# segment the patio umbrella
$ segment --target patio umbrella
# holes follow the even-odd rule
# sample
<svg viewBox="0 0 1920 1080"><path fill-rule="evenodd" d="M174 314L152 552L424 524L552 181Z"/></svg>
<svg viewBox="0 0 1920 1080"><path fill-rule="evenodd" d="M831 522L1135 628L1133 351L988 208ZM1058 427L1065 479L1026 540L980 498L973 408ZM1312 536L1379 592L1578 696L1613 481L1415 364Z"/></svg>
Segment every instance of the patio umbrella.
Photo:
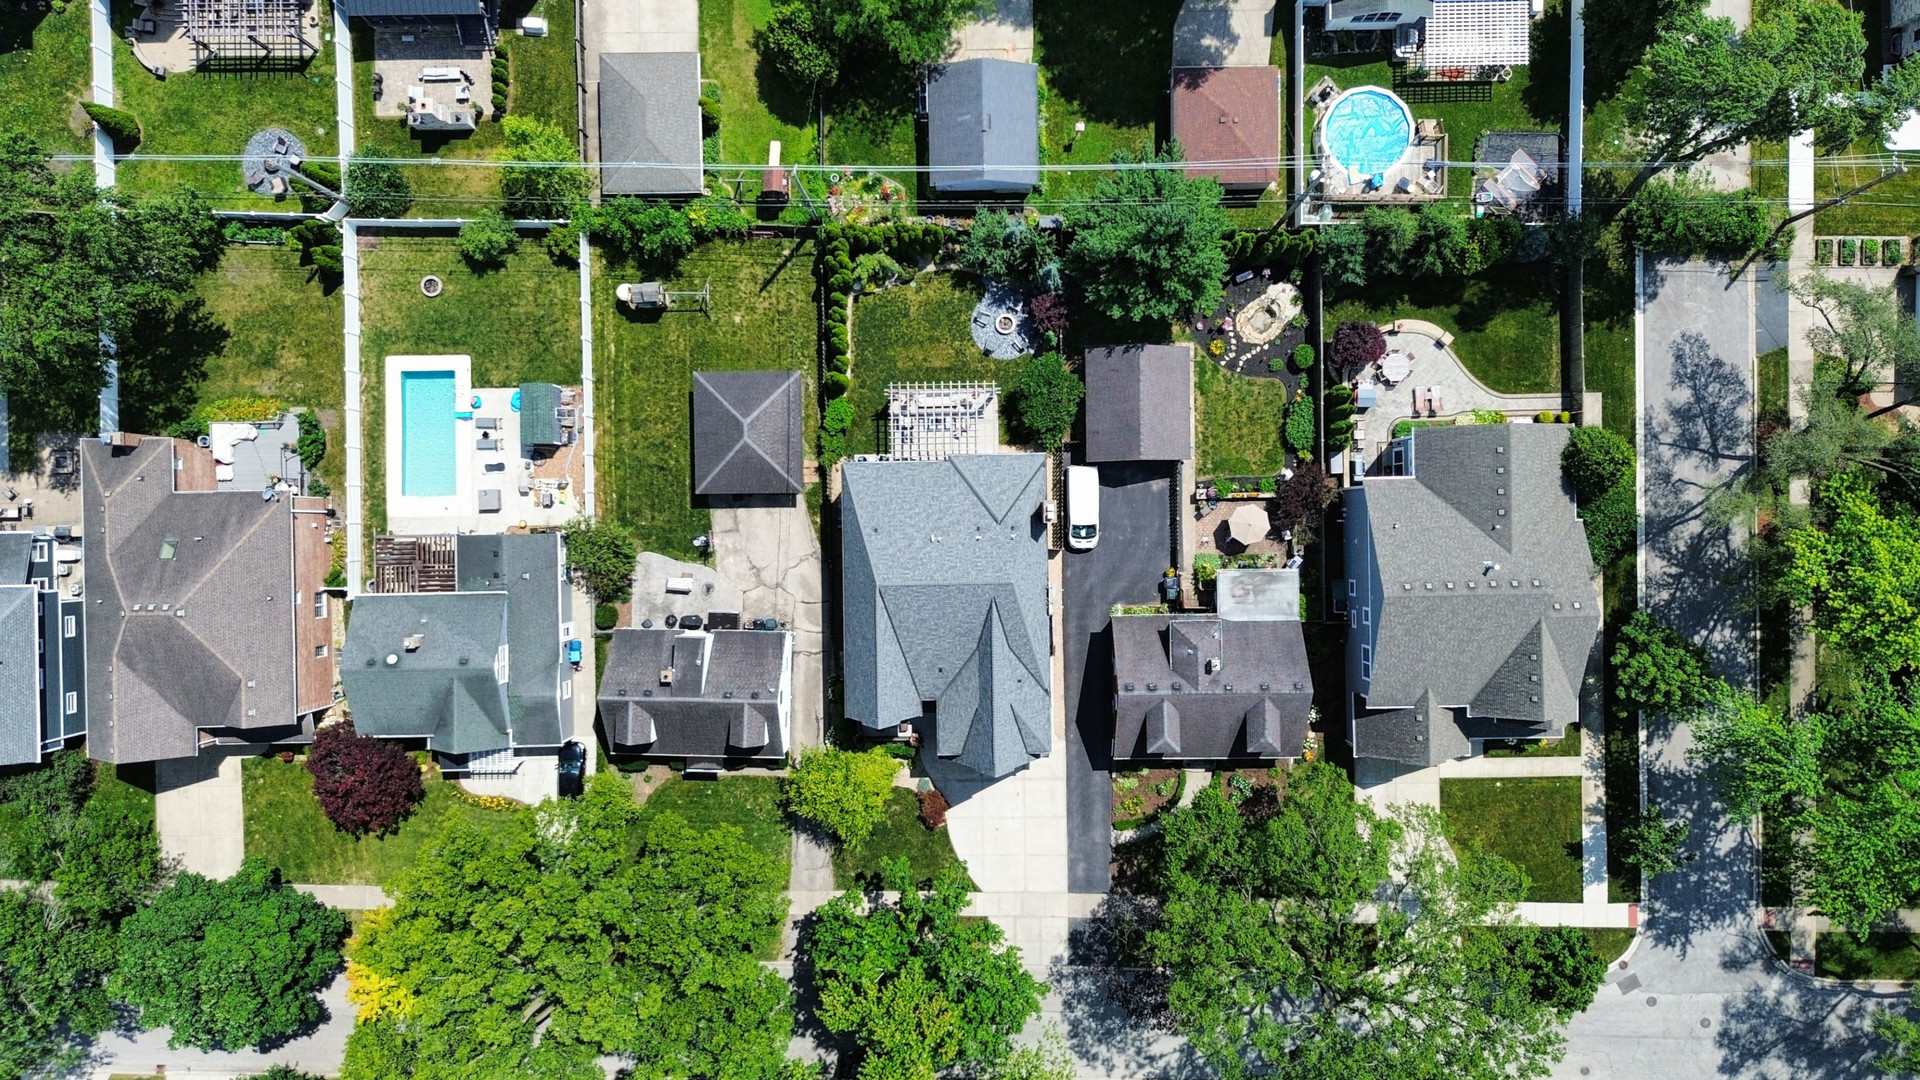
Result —
<svg viewBox="0 0 1920 1080"><path fill-rule="evenodd" d="M1230 538L1243 546L1249 546L1265 538L1269 530L1269 520L1264 505L1249 503L1235 509L1229 518L1228 525Z"/></svg>

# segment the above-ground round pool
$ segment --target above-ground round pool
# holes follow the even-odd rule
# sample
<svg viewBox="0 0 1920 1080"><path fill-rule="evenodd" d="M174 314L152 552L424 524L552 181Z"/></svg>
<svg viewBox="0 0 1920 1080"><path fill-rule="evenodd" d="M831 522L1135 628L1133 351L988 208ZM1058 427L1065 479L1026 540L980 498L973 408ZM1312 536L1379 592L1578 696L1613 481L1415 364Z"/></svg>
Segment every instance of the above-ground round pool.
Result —
<svg viewBox="0 0 1920 1080"><path fill-rule="evenodd" d="M1371 86L1363 86L1344 91L1334 102L1321 121L1322 142L1327 155L1356 178L1384 172L1397 164L1412 142L1413 126L1411 114L1404 102L1388 90Z"/></svg>

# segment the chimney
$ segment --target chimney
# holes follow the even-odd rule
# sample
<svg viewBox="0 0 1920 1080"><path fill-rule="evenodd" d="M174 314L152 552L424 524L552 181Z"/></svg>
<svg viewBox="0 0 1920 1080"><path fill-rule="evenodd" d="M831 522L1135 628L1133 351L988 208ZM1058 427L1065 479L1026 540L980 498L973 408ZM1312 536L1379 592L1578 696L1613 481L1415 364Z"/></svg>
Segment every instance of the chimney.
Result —
<svg viewBox="0 0 1920 1080"><path fill-rule="evenodd" d="M663 685L671 685L674 679L675 671L673 667L665 667L660 670L659 677L659 682Z"/></svg>

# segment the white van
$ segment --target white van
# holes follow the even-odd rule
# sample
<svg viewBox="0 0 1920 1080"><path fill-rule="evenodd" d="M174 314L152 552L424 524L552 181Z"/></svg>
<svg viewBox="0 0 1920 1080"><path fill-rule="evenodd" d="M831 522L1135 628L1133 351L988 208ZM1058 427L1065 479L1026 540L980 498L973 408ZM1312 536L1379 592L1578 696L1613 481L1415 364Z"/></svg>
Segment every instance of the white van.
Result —
<svg viewBox="0 0 1920 1080"><path fill-rule="evenodd" d="M1066 469L1068 536L1067 544L1070 549L1084 551L1094 549L1098 540L1100 487L1097 469L1090 466L1071 466Z"/></svg>

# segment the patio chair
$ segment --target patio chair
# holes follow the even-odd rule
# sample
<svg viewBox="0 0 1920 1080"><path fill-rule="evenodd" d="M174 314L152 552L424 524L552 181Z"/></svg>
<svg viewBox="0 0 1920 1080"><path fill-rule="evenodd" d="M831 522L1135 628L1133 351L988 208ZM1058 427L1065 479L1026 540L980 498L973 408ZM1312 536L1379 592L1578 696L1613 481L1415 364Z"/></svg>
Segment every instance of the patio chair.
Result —
<svg viewBox="0 0 1920 1080"><path fill-rule="evenodd" d="M1415 132L1417 140L1421 142L1437 142L1442 136L1442 126L1440 121L1436 119L1423 118L1416 120Z"/></svg>
<svg viewBox="0 0 1920 1080"><path fill-rule="evenodd" d="M1429 413L1430 405L1430 387L1415 387L1414 392L1414 409L1415 415L1425 415Z"/></svg>
<svg viewBox="0 0 1920 1080"><path fill-rule="evenodd" d="M1395 185L1394 190L1397 194L1405 195L1411 193L1412 185L1412 181L1410 177L1402 176Z"/></svg>

